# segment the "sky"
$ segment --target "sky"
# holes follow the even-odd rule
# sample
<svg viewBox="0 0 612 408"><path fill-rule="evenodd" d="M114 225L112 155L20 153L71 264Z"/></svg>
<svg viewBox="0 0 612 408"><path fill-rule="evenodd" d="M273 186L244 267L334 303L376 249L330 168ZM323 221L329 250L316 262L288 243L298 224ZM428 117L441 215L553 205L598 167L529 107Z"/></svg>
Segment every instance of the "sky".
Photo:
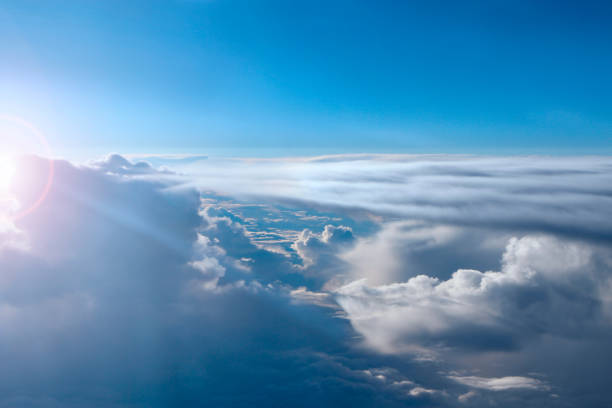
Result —
<svg viewBox="0 0 612 408"><path fill-rule="evenodd" d="M458 2L270 1L73 1L51 2L6 0L0 6L0 113L21 117L43 129L58 156L83 158L115 151L125 153L175 153L270 156L373 152L386 153L562 154L609 154L612 134L610 26L612 9L607 2L571 2L475 1Z"/></svg>
<svg viewBox="0 0 612 408"><path fill-rule="evenodd" d="M0 395L0 408L332 407L525 408L612 407L612 273L611 6L604 2L529 2L498 0L484 2L246 1L5 1L0 2Z"/></svg>

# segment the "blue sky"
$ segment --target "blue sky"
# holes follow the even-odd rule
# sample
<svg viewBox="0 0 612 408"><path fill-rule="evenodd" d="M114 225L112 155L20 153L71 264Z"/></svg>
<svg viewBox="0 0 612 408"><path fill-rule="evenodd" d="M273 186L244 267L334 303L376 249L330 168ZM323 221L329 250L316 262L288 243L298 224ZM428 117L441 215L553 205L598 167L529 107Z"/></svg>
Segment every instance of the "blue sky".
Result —
<svg viewBox="0 0 612 408"><path fill-rule="evenodd" d="M0 111L22 117L43 129L58 154L98 154L114 151L129 153L210 153L276 155L359 152L540 153L609 153L612 139L612 79L612 54L610 50L612 8L605 2L535 2L509 1L429 2L295 1L181 1L105 2L83 1L48 2L7 0L0 7Z"/></svg>

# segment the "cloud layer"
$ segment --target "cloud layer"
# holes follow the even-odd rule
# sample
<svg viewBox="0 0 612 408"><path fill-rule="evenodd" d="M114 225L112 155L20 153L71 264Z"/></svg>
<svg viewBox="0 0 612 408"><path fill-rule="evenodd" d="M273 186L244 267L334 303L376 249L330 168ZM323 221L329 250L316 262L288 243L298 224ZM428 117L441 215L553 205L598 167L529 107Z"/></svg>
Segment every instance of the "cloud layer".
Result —
<svg viewBox="0 0 612 408"><path fill-rule="evenodd" d="M612 163L605 157L502 157L375 155L353 155L302 159L236 160L210 160L181 168L191 175L185 181L190 185L243 197L248 197L285 203L300 203L318 208L333 208L354 214L365 211L387 217L418 219L464 226L474 226L555 233L606 240L612 239Z"/></svg>
<svg viewBox="0 0 612 408"><path fill-rule="evenodd" d="M599 406L612 400L606 389L612 320L612 254L609 248L611 162L601 158L500 158L373 156L243 161L188 160L161 170L114 155L83 167L56 160L54 185L43 204L33 213L14 222L0 221L0 353L4 369L0 374L0 407L141 407L207 404L213 406L495 406ZM31 157L22 160L13 202L24 203L36 195L47 167L44 160Z"/></svg>

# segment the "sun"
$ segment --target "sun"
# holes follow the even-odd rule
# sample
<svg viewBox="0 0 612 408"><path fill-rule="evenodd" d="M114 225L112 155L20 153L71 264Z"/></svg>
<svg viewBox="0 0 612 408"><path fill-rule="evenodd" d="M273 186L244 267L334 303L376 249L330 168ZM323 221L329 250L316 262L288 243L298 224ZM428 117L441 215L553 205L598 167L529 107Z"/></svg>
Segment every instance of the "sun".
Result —
<svg viewBox="0 0 612 408"><path fill-rule="evenodd" d="M0 156L0 192L5 192L9 190L11 186L15 173L15 165L12 159L9 157Z"/></svg>

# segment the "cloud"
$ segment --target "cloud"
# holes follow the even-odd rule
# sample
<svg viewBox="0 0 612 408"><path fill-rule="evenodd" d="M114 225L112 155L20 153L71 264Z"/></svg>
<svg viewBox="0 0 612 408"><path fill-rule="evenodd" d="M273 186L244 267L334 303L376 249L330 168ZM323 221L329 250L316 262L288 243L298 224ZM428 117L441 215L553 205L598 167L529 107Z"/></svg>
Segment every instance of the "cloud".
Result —
<svg viewBox="0 0 612 408"><path fill-rule="evenodd" d="M350 265L352 280L367 278L369 284L376 285L403 281L423 273L441 279L448 279L453 270L459 265L476 269L492 269L498 267L500 254L510 236L505 233L494 235L483 229L462 227L434 223L418 220L402 220L384 223L375 234L358 239L353 247L338 256Z"/></svg>
<svg viewBox="0 0 612 408"><path fill-rule="evenodd" d="M339 279L346 270L346 265L338 256L339 252L348 248L353 245L355 240L351 228L344 226L340 226L326 225L321 234L316 234L308 229L303 230L295 241L293 242L292 247L303 262L303 273L307 276L313 276L328 282L331 278Z"/></svg>
<svg viewBox="0 0 612 408"><path fill-rule="evenodd" d="M16 228L14 224L11 220L7 219L0 219L0 252L6 248L11 249L27 249L28 244L24 237L22 232Z"/></svg>
<svg viewBox="0 0 612 408"><path fill-rule="evenodd" d="M398 217L451 225L510 230L520 233L542 232L607 241L612 240L612 165L608 157L484 157L429 155L339 155L312 159L224 160L212 159L179 169L190 175L182 180L188 185L262 202L275 203L330 210L355 216L377 215L390 219Z"/></svg>
<svg viewBox="0 0 612 408"><path fill-rule="evenodd" d="M454 403L487 406L493 401L511 406L574 404L597 405L609 400L598 391L606 369L594 355L609 355L612 265L610 252L612 164L607 157L497 157L374 155L353 155L315 158L248 160L214 160L183 169L190 176L182 181L203 191L215 191L245 202L309 211L312 215L332 213L343 219L364 220L379 225L376 229L352 224L353 243L327 253L335 266L323 285L309 281L294 295L302 302L327 306L331 291L368 350L424 364L438 364L448 370L474 370L456 376L489 378L526 377L531 370L544 372L559 398L552 404L541 391L515 388L495 397L482 390L467 397L464 389L455 393ZM453 390L453 386L437 379L422 388ZM313 272L325 264L325 255L313 264ZM568 377L566 365L572 364L578 374ZM297 240L290 255L304 244ZM302 259L316 259L304 250ZM213 166L221 171L221 176L209 169ZM313 240L313 250L320 242Z"/></svg>
<svg viewBox="0 0 612 408"><path fill-rule="evenodd" d="M593 250L584 244L566 241L547 236L527 236L520 239L513 238L509 241L504 254L501 271L482 272L469 269L458 269L447 281L425 275L418 275L405 282L371 287L362 278L336 290L338 302L346 312L356 330L362 334L369 345L382 352L394 353L420 349L459 348L469 350L514 350L533 336L548 334L571 337L580 336L589 331L597 331L600 326L608 327L606 320L602 318L602 301L597 291L600 273L610 275L610 270L602 271L597 269L600 265Z"/></svg>
<svg viewBox="0 0 612 408"><path fill-rule="evenodd" d="M297 302L301 302L309 304L313 304L321 307L325 307L334 309L338 309L337 304L333 300L331 294L324 292L318 292L310 291L304 287L300 287L292 290L290 292L291 297Z"/></svg>
<svg viewBox="0 0 612 408"><path fill-rule="evenodd" d="M0 254L0 357L4 364L0 379L0 406L49 407L129 407L210 404L216 406L345 406L400 406L425 404L426 396L414 397L362 373L373 365L385 365L375 357L366 359L350 347L351 329L347 322L334 316L337 309L330 296L320 296L322 308L310 301L295 301L318 296L291 284L291 276L304 282L285 256L266 251L250 243L240 222L218 208L202 207L199 194L194 190L178 189L166 177L142 177L139 171L134 172L119 158L112 158L113 165L76 166L64 161L55 161L56 176L53 188L39 209L13 225L28 243L25 247L4 246ZM328 227L317 239L329 245L349 237L348 229ZM35 181L36 171L45 171L37 158L27 158L20 168ZM30 187L23 189L16 199L26 198ZM2 234L3 243L14 238L9 234ZM429 374L423 375L424 382L431 382Z"/></svg>
<svg viewBox="0 0 612 408"><path fill-rule="evenodd" d="M120 175L125 175L148 174L158 172L147 162L141 161L133 163L124 157L118 154L112 154L101 160L92 162L91 166L105 172Z"/></svg>
<svg viewBox="0 0 612 408"><path fill-rule="evenodd" d="M459 402L464 403L468 403L470 400L471 399L477 395L477 394L475 391L471 390L466 393L459 395L458 400Z"/></svg>
<svg viewBox="0 0 612 408"><path fill-rule="evenodd" d="M496 378L489 378L473 376L467 376L463 377L457 376L449 376L449 378L460 383L470 387L494 391L502 391L514 389L549 390L547 389L551 388L541 381L537 379L527 377L515 376ZM461 396L466 400L465 395Z"/></svg>
<svg viewBox="0 0 612 408"><path fill-rule="evenodd" d="M57 406L137 407L208 404L215 406L463 406L605 406L611 401L607 392L612 316L612 256L608 243L608 164L605 159L563 158L477 158L442 156L365 156L280 160L224 161L178 161L175 168L162 170L115 155L84 167L56 160L56 180L44 203L26 218L0 226L0 355L4 369L0 375L0 406L50 407ZM45 162L29 157L20 166L24 183L15 190L17 203L34 196Z"/></svg>

